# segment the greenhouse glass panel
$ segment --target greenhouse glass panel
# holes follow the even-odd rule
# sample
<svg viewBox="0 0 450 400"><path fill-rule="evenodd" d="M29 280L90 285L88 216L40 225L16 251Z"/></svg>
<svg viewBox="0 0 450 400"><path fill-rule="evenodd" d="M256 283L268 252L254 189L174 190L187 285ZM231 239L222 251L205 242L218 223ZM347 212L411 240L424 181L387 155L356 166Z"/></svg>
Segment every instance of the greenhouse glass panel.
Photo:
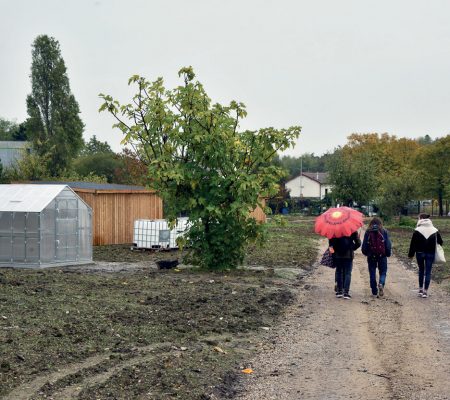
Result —
<svg viewBox="0 0 450 400"><path fill-rule="evenodd" d="M48 266L80 264L92 261L92 210L68 186L64 185L0 185L0 266L14 266L36 268Z"/></svg>

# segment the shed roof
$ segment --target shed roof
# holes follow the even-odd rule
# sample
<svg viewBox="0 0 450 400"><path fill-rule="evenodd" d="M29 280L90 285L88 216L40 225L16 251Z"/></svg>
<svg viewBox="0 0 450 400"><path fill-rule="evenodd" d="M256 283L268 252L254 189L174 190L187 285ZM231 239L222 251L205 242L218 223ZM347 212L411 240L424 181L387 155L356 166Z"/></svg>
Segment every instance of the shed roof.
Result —
<svg viewBox="0 0 450 400"><path fill-rule="evenodd" d="M69 186L65 185L45 185L23 184L0 184L0 212L40 212L60 193Z"/></svg>
<svg viewBox="0 0 450 400"><path fill-rule="evenodd" d="M112 184L107 184L88 182L66 181L48 181L50 182L42 181L38 182L32 182L40 185L59 185L63 184L68 186L74 190L101 191L108 191L112 192L119 191L126 191L131 192L135 191L139 192L143 191L148 192L154 192L154 190L148 189L143 186L134 185Z"/></svg>

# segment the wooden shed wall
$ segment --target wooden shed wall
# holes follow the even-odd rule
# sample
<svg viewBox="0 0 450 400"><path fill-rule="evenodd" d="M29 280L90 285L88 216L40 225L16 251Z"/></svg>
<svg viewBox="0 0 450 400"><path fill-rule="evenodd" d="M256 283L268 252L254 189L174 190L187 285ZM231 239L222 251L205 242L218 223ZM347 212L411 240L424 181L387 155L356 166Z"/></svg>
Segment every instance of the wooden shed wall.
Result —
<svg viewBox="0 0 450 400"><path fill-rule="evenodd" d="M163 207L161 198L154 192L144 191L140 192L132 191L93 191L78 189L73 189L93 210L93 245L117 244L132 243L133 239L133 229L134 221L138 219L159 219L163 218Z"/></svg>

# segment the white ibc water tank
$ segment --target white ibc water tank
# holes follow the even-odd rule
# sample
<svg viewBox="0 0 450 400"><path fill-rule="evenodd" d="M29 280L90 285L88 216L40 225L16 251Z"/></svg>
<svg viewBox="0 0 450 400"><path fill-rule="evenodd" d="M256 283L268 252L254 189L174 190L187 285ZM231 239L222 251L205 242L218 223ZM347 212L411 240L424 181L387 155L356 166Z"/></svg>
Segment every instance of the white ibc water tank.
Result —
<svg viewBox="0 0 450 400"><path fill-rule="evenodd" d="M177 219L176 226L172 229L170 229L167 220L163 219L149 220L137 220L134 222L133 241L135 248L149 249L168 248L177 248L176 240L180 236L184 235L187 231L189 223L187 217L182 217Z"/></svg>

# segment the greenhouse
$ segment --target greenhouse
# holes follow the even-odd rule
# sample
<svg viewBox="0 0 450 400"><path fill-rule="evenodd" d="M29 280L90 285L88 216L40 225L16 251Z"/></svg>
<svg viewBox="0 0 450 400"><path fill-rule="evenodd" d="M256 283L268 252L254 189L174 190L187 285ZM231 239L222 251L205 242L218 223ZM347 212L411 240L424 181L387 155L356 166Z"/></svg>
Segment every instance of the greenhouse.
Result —
<svg viewBox="0 0 450 400"><path fill-rule="evenodd" d="M55 266L85 264L92 261L92 212L90 207L66 185L2 184L0 188L0 267L21 267L38 268Z"/></svg>

